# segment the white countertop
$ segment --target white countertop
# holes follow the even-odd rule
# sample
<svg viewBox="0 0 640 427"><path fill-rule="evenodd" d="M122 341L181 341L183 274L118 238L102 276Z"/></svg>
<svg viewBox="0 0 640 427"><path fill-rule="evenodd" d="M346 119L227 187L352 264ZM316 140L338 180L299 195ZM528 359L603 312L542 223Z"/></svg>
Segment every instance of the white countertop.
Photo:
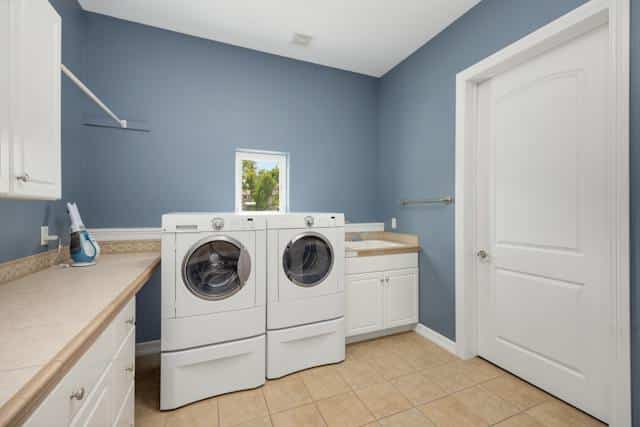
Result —
<svg viewBox="0 0 640 427"><path fill-rule="evenodd" d="M37 381L38 373L45 368L55 370L55 364L64 362L59 355L83 332L101 319L118 300L135 291L131 286L142 286L159 263L159 254L153 253L103 254L94 267L66 268L55 266L8 283L0 285L0 372L0 416L6 410L7 402L31 381Z"/></svg>

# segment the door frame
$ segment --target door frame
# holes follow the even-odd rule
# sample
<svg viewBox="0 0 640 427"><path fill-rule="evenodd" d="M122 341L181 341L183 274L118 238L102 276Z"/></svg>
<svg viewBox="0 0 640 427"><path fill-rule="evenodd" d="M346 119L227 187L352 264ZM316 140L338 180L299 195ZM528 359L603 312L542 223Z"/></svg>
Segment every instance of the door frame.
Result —
<svg viewBox="0 0 640 427"><path fill-rule="evenodd" d="M610 246L613 257L610 294L613 303L610 329L615 338L615 346L610 353L610 366L615 367L615 376L612 382L610 422L612 426L631 426L630 255L629 224L630 219L629 144L629 64L630 0L592 0L461 72L456 77L455 202L455 284L456 352L459 357L470 358L478 355L478 303L476 265L476 166L478 99L478 88L482 82L602 25L610 25L610 44L609 79L615 89L607 100L615 118L609 125L611 159L609 169L611 176L610 206L612 241Z"/></svg>

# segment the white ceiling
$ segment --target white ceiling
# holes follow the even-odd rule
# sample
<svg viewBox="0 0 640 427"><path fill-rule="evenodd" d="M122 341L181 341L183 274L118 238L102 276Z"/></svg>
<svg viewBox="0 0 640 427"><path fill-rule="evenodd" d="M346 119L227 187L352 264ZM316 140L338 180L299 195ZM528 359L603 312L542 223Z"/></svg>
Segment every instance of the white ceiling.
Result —
<svg viewBox="0 0 640 427"><path fill-rule="evenodd" d="M86 10L152 26L296 59L378 77L383 75L480 1L476 0L247 0L79 0L82 7ZM311 43L305 47L290 43L295 32L313 36Z"/></svg>

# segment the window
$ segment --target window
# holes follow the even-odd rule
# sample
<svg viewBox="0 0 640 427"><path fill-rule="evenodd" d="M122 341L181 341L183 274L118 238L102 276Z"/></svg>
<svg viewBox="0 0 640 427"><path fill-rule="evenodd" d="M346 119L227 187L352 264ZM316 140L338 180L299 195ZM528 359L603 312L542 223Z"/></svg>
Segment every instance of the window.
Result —
<svg viewBox="0 0 640 427"><path fill-rule="evenodd" d="M236 212L254 212L258 211L269 212L286 212L288 199L288 154L284 153L244 150L237 150L236 155L236 173L235 182Z"/></svg>

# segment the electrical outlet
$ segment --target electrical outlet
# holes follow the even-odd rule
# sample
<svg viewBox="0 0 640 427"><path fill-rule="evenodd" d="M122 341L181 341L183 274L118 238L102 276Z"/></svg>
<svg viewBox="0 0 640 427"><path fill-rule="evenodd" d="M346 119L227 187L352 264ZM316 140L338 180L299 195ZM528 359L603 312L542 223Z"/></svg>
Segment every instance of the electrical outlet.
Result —
<svg viewBox="0 0 640 427"><path fill-rule="evenodd" d="M41 238L41 246L48 246L48 242L51 241L55 241L59 238L58 237L57 235L49 235L49 231L48 226L41 226L40 230L41 232L40 234Z"/></svg>
<svg viewBox="0 0 640 427"><path fill-rule="evenodd" d="M392 217L391 220L391 227L393 230L397 229L397 221L396 217Z"/></svg>

